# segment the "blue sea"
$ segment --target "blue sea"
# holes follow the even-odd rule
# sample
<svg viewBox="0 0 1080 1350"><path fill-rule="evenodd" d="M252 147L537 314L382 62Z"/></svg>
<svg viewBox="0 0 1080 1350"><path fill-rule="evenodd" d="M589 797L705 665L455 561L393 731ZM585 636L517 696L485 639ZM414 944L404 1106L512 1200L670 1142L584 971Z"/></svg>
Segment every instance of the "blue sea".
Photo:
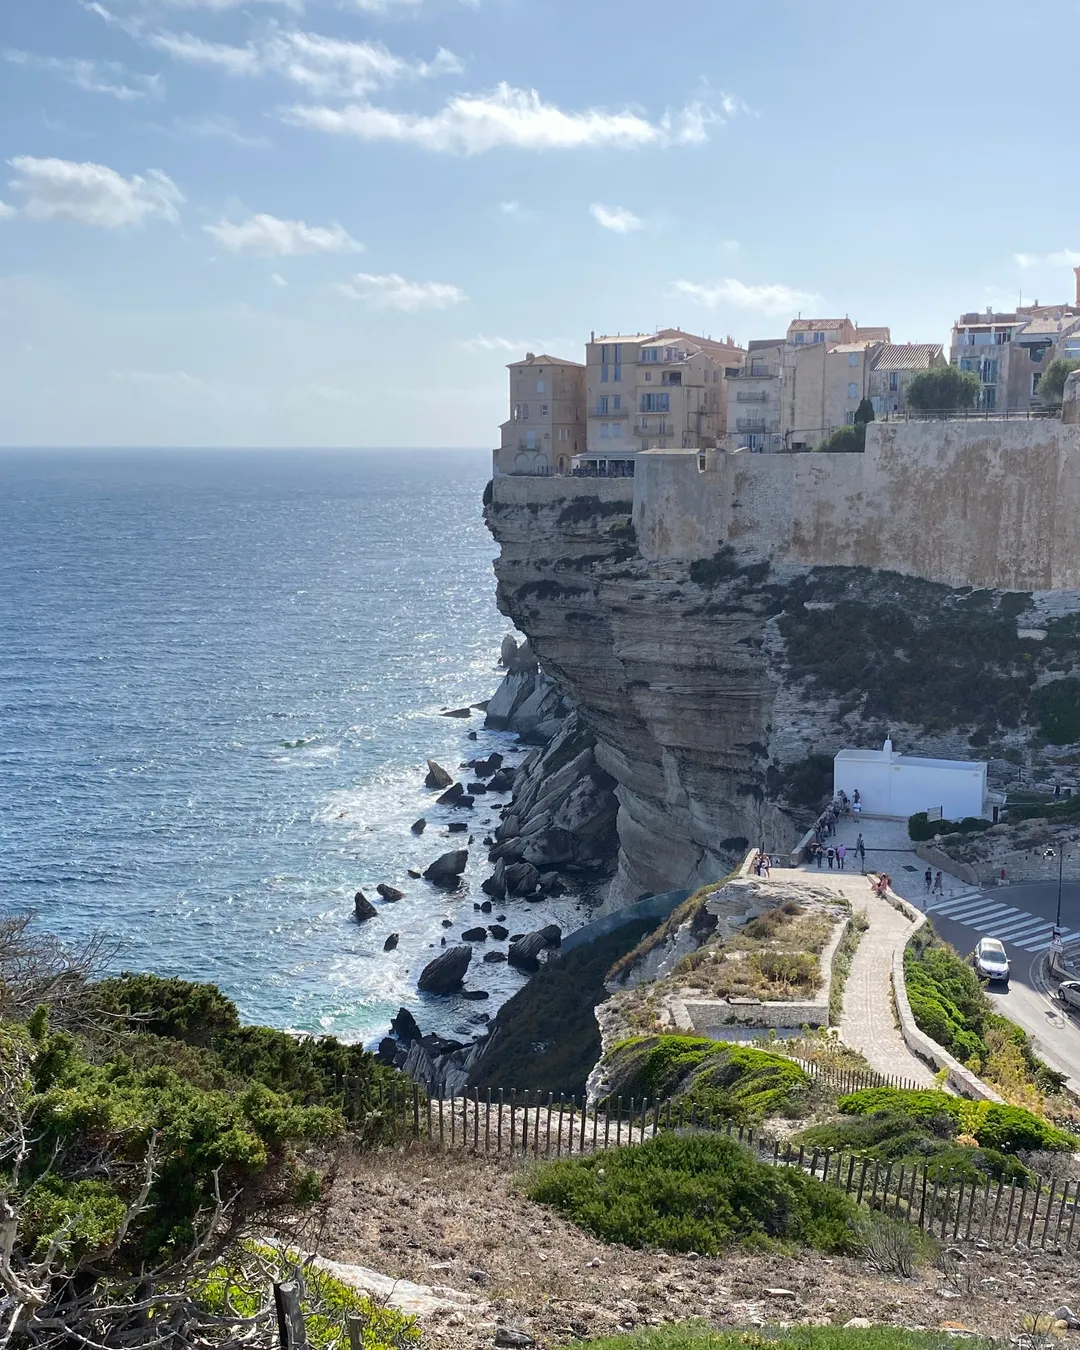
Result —
<svg viewBox="0 0 1080 1350"><path fill-rule="evenodd" d="M217 982L250 1021L365 1040L380 1036L400 1004L413 1007L426 1031L475 1031L478 1009L492 1013L523 979L509 967L473 961L468 984L492 993L486 1004L419 998L414 979L444 937L472 925L487 858L481 839L497 823L496 800L477 799L466 889L452 898L406 875L463 839L444 830L453 813L422 787L426 756L456 772L462 760L499 748L515 763L523 754L510 736L482 731L482 715L448 720L441 711L488 698L498 684L497 649L509 626L494 606L493 543L482 521L481 495L491 467L488 451L0 452L0 910L35 910L40 925L73 942L100 931L118 943L117 966ZM585 921L577 895L538 905L508 901L508 927L519 931L554 920L568 929ZM354 892L386 881L407 893L362 927L352 919ZM430 824L419 838L408 827L421 814ZM391 931L401 934L396 952L381 950Z"/></svg>

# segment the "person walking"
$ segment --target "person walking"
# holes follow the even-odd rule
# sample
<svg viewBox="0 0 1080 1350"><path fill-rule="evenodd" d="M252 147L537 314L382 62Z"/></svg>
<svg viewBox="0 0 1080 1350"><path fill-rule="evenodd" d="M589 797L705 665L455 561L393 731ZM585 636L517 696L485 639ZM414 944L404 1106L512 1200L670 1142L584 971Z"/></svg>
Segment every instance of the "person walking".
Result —
<svg viewBox="0 0 1080 1350"><path fill-rule="evenodd" d="M933 894L939 894L943 895L943 874L941 870L938 870L935 876L932 891Z"/></svg>
<svg viewBox="0 0 1080 1350"><path fill-rule="evenodd" d="M822 866L822 862L824 854L824 850L820 841L815 844L815 857L818 870L820 870Z"/></svg>
<svg viewBox="0 0 1080 1350"><path fill-rule="evenodd" d="M846 845L842 842L838 843L836 851L839 869L844 871L846 854Z"/></svg>
<svg viewBox="0 0 1080 1350"><path fill-rule="evenodd" d="M860 867L862 872L865 872L865 858L866 852L863 835L859 832L855 847L855 851L860 860Z"/></svg>
<svg viewBox="0 0 1080 1350"><path fill-rule="evenodd" d="M827 850L827 860L829 869L832 870L834 866L835 852L834 848L831 844Z"/></svg>
<svg viewBox="0 0 1080 1350"><path fill-rule="evenodd" d="M931 868L928 866L924 874L925 892L928 896L931 892L931 888L933 880L933 876Z"/></svg>

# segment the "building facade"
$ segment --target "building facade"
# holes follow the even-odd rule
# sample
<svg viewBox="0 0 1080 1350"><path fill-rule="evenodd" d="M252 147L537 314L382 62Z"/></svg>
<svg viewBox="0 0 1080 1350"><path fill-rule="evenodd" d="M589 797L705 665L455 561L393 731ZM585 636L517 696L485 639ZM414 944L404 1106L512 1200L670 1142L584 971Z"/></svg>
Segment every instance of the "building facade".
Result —
<svg viewBox="0 0 1080 1350"><path fill-rule="evenodd" d="M575 463L584 472L620 475L632 473L635 456L643 450L662 448L698 449L715 446L726 430L727 371L741 368L745 353L729 337L724 343L670 328L653 333L591 338L586 347L585 377L587 424L584 450Z"/></svg>
<svg viewBox="0 0 1080 1350"><path fill-rule="evenodd" d="M579 363L550 356L527 353L524 361L509 364L510 416L501 426L501 443L493 458L494 474L567 474L571 472L573 458L584 450L586 442L585 400L585 367Z"/></svg>
<svg viewBox="0 0 1080 1350"><path fill-rule="evenodd" d="M911 379L922 371L948 364L942 344L883 344L872 358L870 374L869 393L876 417L905 413L907 409L906 388Z"/></svg>

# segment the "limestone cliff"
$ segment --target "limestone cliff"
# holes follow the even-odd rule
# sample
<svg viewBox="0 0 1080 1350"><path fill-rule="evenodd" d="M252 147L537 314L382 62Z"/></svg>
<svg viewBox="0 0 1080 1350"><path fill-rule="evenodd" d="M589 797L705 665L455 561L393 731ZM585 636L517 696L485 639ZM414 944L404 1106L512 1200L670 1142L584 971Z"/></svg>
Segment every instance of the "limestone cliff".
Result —
<svg viewBox="0 0 1080 1350"><path fill-rule="evenodd" d="M608 904L622 905L644 893L698 885L724 876L748 845L763 844L775 853L793 846L831 782L831 756L844 745L878 745L888 730L907 753L990 758L1000 778L1015 773L1010 764L1053 765L1065 782L1080 734L1080 592L987 591L863 566L814 566L762 556L746 533L737 552L719 532L705 557L642 557L632 523L634 480L496 480L485 515L501 551L496 563L499 606L526 635L544 669L577 705L596 738L596 761L617 782L619 867Z"/></svg>

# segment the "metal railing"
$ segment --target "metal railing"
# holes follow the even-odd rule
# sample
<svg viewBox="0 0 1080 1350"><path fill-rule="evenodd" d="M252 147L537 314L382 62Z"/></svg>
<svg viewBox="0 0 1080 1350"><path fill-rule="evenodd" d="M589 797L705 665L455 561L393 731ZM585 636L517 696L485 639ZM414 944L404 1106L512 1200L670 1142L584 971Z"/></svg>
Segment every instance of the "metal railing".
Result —
<svg viewBox="0 0 1080 1350"><path fill-rule="evenodd" d="M737 391L736 398L737 402L767 403L769 399L769 395L767 391L753 391L741 389Z"/></svg>
<svg viewBox="0 0 1080 1350"><path fill-rule="evenodd" d="M957 410L953 409L892 412L885 411L876 419L883 422L896 421L977 420L982 421L1007 420L1034 420L1057 419L1061 412L1057 409L1009 409L987 409Z"/></svg>

